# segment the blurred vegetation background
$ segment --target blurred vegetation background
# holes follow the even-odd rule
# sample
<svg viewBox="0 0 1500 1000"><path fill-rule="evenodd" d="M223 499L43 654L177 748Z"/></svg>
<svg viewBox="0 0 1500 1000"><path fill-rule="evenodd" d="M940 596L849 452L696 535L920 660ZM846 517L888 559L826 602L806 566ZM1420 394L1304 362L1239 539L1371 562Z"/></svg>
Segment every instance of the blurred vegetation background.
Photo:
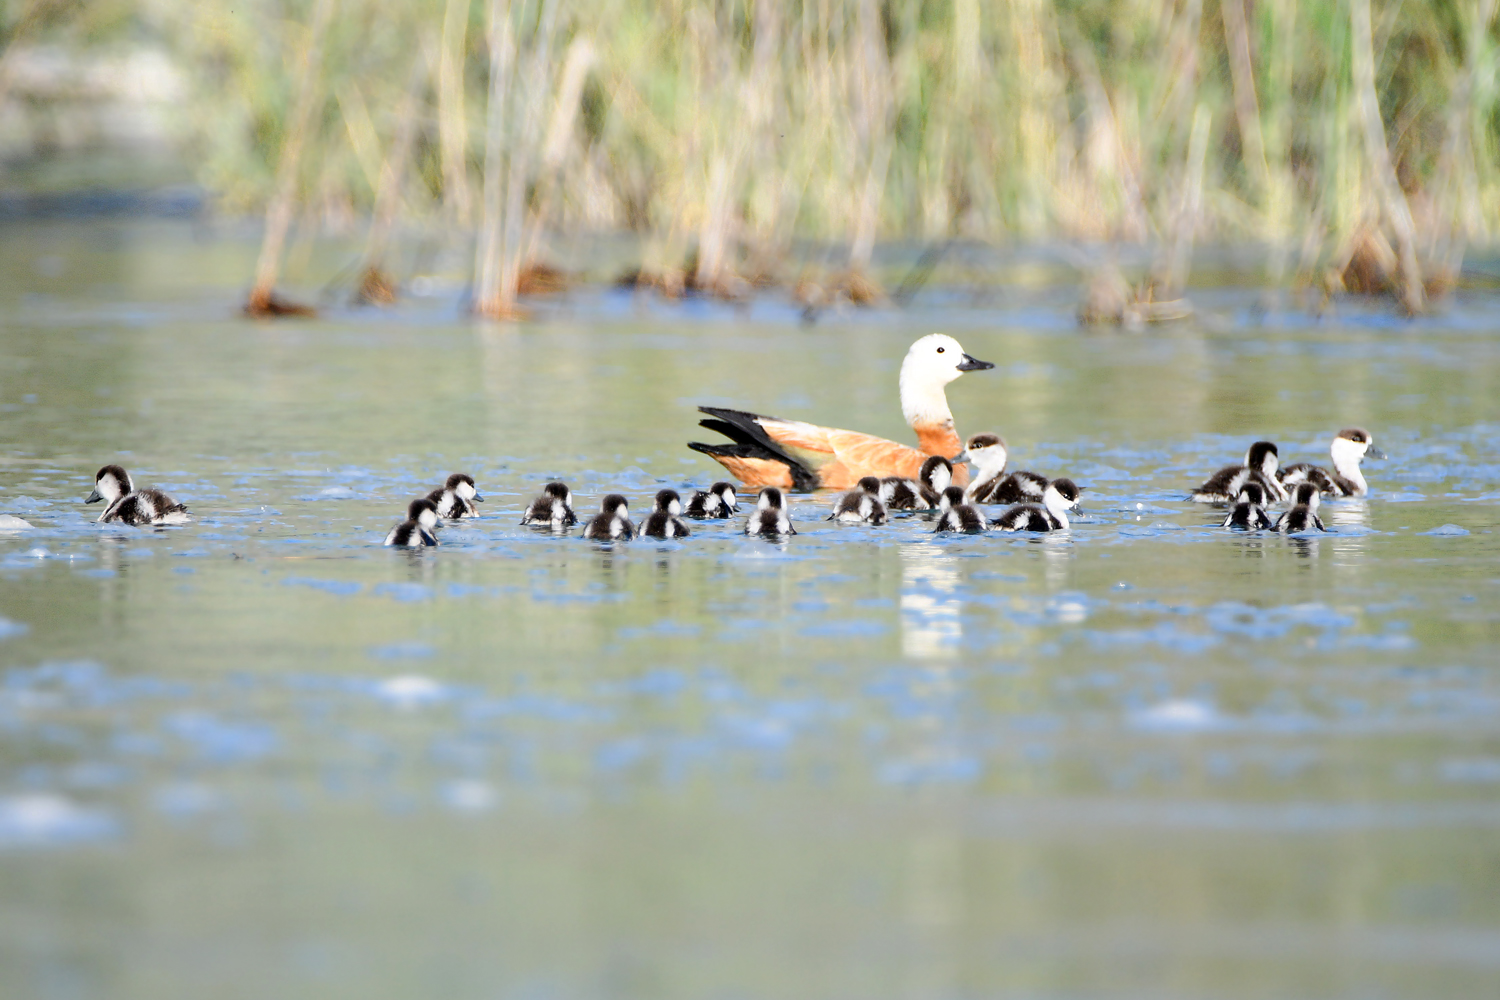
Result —
<svg viewBox="0 0 1500 1000"><path fill-rule="evenodd" d="M638 281L671 294L695 288L735 297L765 281L795 282L786 265L796 240L817 240L848 248L821 291L861 300L879 295L867 273L878 240L1064 241L1156 247L1151 276L1123 296L1140 303L1180 296L1194 240L1263 245L1270 282L1389 293L1414 312L1455 280L1466 246L1489 241L1500 216L1500 106L1494 0L1375 2L1371 0L126 0L7 0L0 9L0 188L45 184L65 155L118 156L122 184L153 162L192 177L222 214L267 214L267 241L256 286L270 292L287 227L369 231L361 293L371 302L393 293L382 265L392 240L413 226L473 241L476 308L503 316L521 292L546 289L549 238L560 232L630 231L640 241Z"/></svg>

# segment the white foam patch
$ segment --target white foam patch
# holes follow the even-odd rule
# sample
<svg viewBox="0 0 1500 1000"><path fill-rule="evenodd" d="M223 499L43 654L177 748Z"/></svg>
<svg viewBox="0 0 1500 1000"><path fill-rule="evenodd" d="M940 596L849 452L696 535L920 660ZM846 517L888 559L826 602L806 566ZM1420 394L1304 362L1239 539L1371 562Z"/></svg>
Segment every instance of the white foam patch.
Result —
<svg viewBox="0 0 1500 1000"><path fill-rule="evenodd" d="M433 679L420 675L400 675L378 682L374 688L374 694L380 699L402 708L414 708L436 703L446 699L449 695L447 688Z"/></svg>
<svg viewBox="0 0 1500 1000"><path fill-rule="evenodd" d="M1210 703L1193 699L1171 699L1136 712L1131 717L1131 722L1136 728L1170 732L1191 732L1219 728L1225 724L1225 720Z"/></svg>
<svg viewBox="0 0 1500 1000"><path fill-rule="evenodd" d="M107 812L81 806L62 796L47 794L29 794L0 799L0 848L53 846L106 839L116 836L120 830L117 823Z"/></svg>
<svg viewBox="0 0 1500 1000"><path fill-rule="evenodd" d="M0 515L0 531L7 532L19 531L32 529L34 526L25 520L10 514Z"/></svg>
<svg viewBox="0 0 1500 1000"><path fill-rule="evenodd" d="M457 812L466 813L480 813L490 811L498 804L499 798L498 792L487 782L471 779L461 779L449 782L443 787L440 796L445 805Z"/></svg>

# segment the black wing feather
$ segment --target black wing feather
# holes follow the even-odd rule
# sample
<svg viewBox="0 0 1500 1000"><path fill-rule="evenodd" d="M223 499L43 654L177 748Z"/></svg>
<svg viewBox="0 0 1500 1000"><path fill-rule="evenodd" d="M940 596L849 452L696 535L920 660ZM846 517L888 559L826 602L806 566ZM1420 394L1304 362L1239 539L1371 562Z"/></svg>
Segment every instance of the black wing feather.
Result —
<svg viewBox="0 0 1500 1000"><path fill-rule="evenodd" d="M816 474L780 448L766 433L759 423L757 415L742 411L712 407L699 407L700 411L714 418L700 421L700 426L722 433L733 441L733 445L688 442L688 447L710 456L723 456L774 461L788 466L795 492L812 492L821 486Z"/></svg>

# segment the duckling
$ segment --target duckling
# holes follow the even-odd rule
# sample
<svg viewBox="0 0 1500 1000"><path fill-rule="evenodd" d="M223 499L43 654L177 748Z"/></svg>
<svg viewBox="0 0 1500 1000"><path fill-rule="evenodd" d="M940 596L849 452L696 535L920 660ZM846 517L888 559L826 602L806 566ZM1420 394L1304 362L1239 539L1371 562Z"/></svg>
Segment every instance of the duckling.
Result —
<svg viewBox="0 0 1500 1000"><path fill-rule="evenodd" d="M1280 472L1280 482L1288 488L1303 482L1312 482L1318 485L1321 492L1337 496L1364 497L1369 491L1359 463L1366 456L1377 459L1386 459L1386 454L1373 444L1369 432L1361 428L1347 428L1340 431L1329 448L1334 468L1333 473L1310 463L1295 463Z"/></svg>
<svg viewBox="0 0 1500 1000"><path fill-rule="evenodd" d="M435 546L439 544L434 532L439 518L437 506L428 498L420 498L410 502L407 519L394 527L385 539L384 545L388 547L420 548L426 546Z"/></svg>
<svg viewBox="0 0 1500 1000"><path fill-rule="evenodd" d="M955 486L951 486L944 490L939 500L940 513L934 532L955 532L978 533L983 532L990 525L985 516L977 507L964 503L965 489Z"/></svg>
<svg viewBox="0 0 1500 1000"><path fill-rule="evenodd" d="M847 523L867 523L873 525L881 525L886 523L888 519L886 510L879 498L881 483L877 477L869 476L860 479L855 488L840 497L827 519Z"/></svg>
<svg viewBox="0 0 1500 1000"><path fill-rule="evenodd" d="M1008 450L1003 437L991 434L978 434L970 438L964 451L952 460L954 464L969 463L974 467L971 482L965 493L966 503L1012 503L1040 501L1048 482L1046 478L1028 471L1016 471L1006 476L1005 470L1008 462Z"/></svg>
<svg viewBox="0 0 1500 1000"><path fill-rule="evenodd" d="M779 487L765 487L759 493L756 509L751 513L745 524L744 530L747 535L759 535L765 537L777 537L797 534L785 506L784 494Z"/></svg>
<svg viewBox="0 0 1500 1000"><path fill-rule="evenodd" d="M1259 484L1254 482L1243 485L1236 504L1223 521L1220 527L1253 530L1271 529L1273 525L1264 509L1265 501L1265 492Z"/></svg>
<svg viewBox="0 0 1500 1000"><path fill-rule="evenodd" d="M713 484L708 491L695 491L689 501L686 512L687 516L697 518L727 518L738 512L737 494L733 484L727 481L720 481Z"/></svg>
<svg viewBox="0 0 1500 1000"><path fill-rule="evenodd" d="M1320 532L1327 531L1317 513L1320 502L1320 489L1317 483L1308 481L1297 484L1294 488L1294 506L1280 516L1274 526L1275 531L1287 534L1293 534L1316 531Z"/></svg>
<svg viewBox="0 0 1500 1000"><path fill-rule="evenodd" d="M691 532L681 517L682 505L680 496L675 490L663 489L656 494L654 508L644 523L642 534L651 537L665 539L690 536Z"/></svg>
<svg viewBox="0 0 1500 1000"><path fill-rule="evenodd" d="M474 479L468 475L461 473L453 473L448 478L444 486L429 493L427 497L436 507L439 518L457 519L478 517L476 503L484 502L484 498L478 494Z"/></svg>
<svg viewBox="0 0 1500 1000"><path fill-rule="evenodd" d="M899 477L887 477L882 480L878 498L888 510L929 510L938 508L943 491L952 483L952 462L940 456L930 456L920 466L917 482Z"/></svg>
<svg viewBox="0 0 1500 1000"><path fill-rule="evenodd" d="M578 522L573 510L573 499L571 491L567 485L561 482L551 482L546 485L542 494L533 500L524 514L520 523L524 525L539 524L558 529L569 527Z"/></svg>
<svg viewBox="0 0 1500 1000"><path fill-rule="evenodd" d="M1003 531L1044 531L1063 530L1069 527L1067 511L1077 507L1081 490L1070 479L1060 478L1050 482L1044 492L1041 504L1023 504L1012 507L1005 512L994 522L993 527Z"/></svg>
<svg viewBox="0 0 1500 1000"><path fill-rule="evenodd" d="M907 510L926 509L921 494L921 486L916 482L900 477L886 477L880 481L880 488L877 497L888 510Z"/></svg>
<svg viewBox="0 0 1500 1000"><path fill-rule="evenodd" d="M1208 503L1234 503L1243 484L1253 481L1262 487L1268 498L1283 502L1288 495L1277 478L1279 460L1277 446L1270 441L1257 441L1249 447L1243 464L1222 467L1190 495L1190 501Z"/></svg>
<svg viewBox="0 0 1500 1000"><path fill-rule="evenodd" d="M601 501L601 512L593 517L587 524L583 533L584 538L593 540L604 541L631 540L635 535L635 528L628 516L627 502L624 496L617 494L609 494Z"/></svg>
<svg viewBox="0 0 1500 1000"><path fill-rule="evenodd" d="M108 465L97 471L95 486L84 503L106 502L107 506L98 518L98 522L120 522L133 526L153 524L183 524L190 520L187 507L178 503L162 491L154 489L136 491L128 473L119 465Z"/></svg>

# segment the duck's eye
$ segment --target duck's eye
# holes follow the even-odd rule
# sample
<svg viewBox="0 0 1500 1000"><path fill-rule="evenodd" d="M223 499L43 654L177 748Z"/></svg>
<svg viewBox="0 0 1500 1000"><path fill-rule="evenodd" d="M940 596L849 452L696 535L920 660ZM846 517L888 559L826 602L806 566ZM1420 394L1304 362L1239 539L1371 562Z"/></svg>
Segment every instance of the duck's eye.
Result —
<svg viewBox="0 0 1500 1000"><path fill-rule="evenodd" d="M937 353L943 353L945 352L945 348L941 346L937 348Z"/></svg>

